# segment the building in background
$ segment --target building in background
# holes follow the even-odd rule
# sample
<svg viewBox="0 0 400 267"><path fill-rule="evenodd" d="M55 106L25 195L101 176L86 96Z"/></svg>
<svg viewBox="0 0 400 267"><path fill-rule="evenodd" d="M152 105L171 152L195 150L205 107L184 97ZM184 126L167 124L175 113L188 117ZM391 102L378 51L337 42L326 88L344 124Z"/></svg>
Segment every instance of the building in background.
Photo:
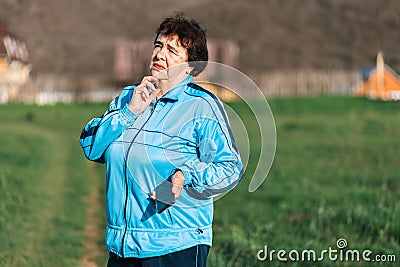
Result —
<svg viewBox="0 0 400 267"><path fill-rule="evenodd" d="M31 66L29 63L29 55L25 43L8 32L4 24L0 22L0 103L6 103L10 101L18 100L23 86L29 81Z"/></svg>
<svg viewBox="0 0 400 267"><path fill-rule="evenodd" d="M365 96L374 99L389 101L400 101L400 75L393 70L392 68L385 64L383 59L383 55L380 51L377 56L376 66L364 69L361 71L363 79L363 82L355 88L355 95L360 96Z"/></svg>

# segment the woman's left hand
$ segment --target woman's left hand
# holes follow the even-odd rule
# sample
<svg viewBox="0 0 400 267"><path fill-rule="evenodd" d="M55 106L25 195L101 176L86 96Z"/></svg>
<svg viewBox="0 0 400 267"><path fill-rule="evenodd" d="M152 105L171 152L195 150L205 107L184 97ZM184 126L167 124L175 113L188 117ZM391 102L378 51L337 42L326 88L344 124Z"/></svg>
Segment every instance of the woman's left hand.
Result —
<svg viewBox="0 0 400 267"><path fill-rule="evenodd" d="M172 192L174 196L175 200L176 199L180 197L180 194L184 184L184 175L181 170L177 170L172 176L171 183L172 181ZM155 201L157 199L155 191L152 191L150 197L151 199Z"/></svg>
<svg viewBox="0 0 400 267"><path fill-rule="evenodd" d="M182 173L183 172L179 170L175 172L172 177L172 192L174 195L175 199L179 198L180 194L181 191L184 184L184 174Z"/></svg>

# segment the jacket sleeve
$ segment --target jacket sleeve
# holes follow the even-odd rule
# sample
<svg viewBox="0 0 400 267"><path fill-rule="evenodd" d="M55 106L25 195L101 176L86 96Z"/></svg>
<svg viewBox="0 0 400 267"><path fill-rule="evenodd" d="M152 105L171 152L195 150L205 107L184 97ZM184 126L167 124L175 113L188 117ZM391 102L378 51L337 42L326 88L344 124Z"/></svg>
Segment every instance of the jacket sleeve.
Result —
<svg viewBox="0 0 400 267"><path fill-rule="evenodd" d="M185 177L185 188L190 196L200 199L205 199L217 196L235 187L242 177L243 173L243 168L240 156L235 143L233 135L231 131L227 117L221 103L217 102L218 106L213 106L211 112L202 122L198 134L198 145L197 143L198 156L196 160L188 160L181 169Z"/></svg>
<svg viewBox="0 0 400 267"><path fill-rule="evenodd" d="M111 102L106 112L100 117L91 119L80 134L80 143L86 157L90 160L101 163L105 163L104 157L104 153L109 145L122 134L123 131L133 124L137 117L138 116L127 107L132 94L133 88L125 88L120 95Z"/></svg>

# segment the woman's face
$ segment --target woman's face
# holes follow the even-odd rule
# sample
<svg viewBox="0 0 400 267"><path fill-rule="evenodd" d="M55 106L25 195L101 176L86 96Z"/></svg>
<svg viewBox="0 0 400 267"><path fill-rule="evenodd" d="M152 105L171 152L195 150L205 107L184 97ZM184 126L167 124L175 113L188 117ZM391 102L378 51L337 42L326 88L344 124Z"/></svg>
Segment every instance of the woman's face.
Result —
<svg viewBox="0 0 400 267"><path fill-rule="evenodd" d="M188 62L188 56L187 49L181 46L177 35L168 36L160 34L154 43L150 66L151 75L158 77L161 79L166 76L167 76L168 81L171 77L167 74L177 72L175 71L171 72L171 68L178 65L187 66L187 64L181 64Z"/></svg>

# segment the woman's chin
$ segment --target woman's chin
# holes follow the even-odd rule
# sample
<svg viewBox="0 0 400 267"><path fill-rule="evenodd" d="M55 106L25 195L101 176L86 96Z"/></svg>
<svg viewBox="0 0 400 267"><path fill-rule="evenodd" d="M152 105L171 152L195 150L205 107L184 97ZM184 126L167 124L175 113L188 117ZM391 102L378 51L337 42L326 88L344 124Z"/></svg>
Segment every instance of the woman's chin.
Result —
<svg viewBox="0 0 400 267"><path fill-rule="evenodd" d="M152 76L156 77L160 80L167 80L168 78L168 73L166 69L161 70L153 69L151 71Z"/></svg>

